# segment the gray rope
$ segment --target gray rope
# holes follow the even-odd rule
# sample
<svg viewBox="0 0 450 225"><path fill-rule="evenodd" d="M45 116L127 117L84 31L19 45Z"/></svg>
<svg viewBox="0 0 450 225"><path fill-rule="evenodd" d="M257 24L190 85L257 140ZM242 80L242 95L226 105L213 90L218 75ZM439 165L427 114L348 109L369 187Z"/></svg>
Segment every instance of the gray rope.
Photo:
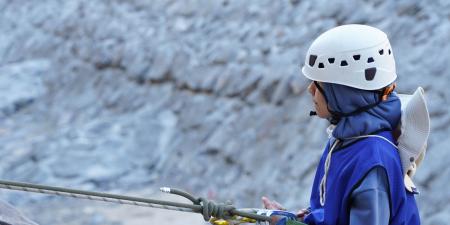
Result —
<svg viewBox="0 0 450 225"><path fill-rule="evenodd" d="M324 165L324 174L320 182L320 191L319 189L320 197L320 205L323 206L324 206L326 198L326 187L327 179L331 162L331 158L333 151L339 142L341 140L337 139L336 140L331 147L330 151L329 152L326 157L326 159Z"/></svg>
<svg viewBox="0 0 450 225"><path fill-rule="evenodd" d="M47 186L43 187L40 185L26 184L30 187L15 185L18 183L7 181L0 181L0 188L20 191L31 192L61 196L68 197L91 200L107 202L112 203L132 205L146 207L165 209L178 211L189 212L198 212L201 210L201 206L172 202L161 201L159 200L147 199L103 193L95 192L84 191L62 188L51 187Z"/></svg>
<svg viewBox="0 0 450 225"><path fill-rule="evenodd" d="M58 187L10 181L0 180L0 188L14 190L47 194L70 197L91 200L122 204L156 208L188 212L198 213L202 214L206 222L213 216L217 218L226 219L234 215L236 215L253 219L260 221L269 221L270 217L237 210L231 205L215 203L204 198L196 198L188 193L177 189L167 188L161 188L161 191L182 196L192 201L195 204L189 204L136 197L97 192L87 191Z"/></svg>

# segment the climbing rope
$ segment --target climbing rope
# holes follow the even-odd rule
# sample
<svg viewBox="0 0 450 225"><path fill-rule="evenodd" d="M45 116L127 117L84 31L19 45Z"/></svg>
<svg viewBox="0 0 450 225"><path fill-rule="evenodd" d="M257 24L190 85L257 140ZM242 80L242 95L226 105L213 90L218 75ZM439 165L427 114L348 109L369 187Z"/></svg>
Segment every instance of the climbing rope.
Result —
<svg viewBox="0 0 450 225"><path fill-rule="evenodd" d="M238 210L232 204L216 203L204 198L197 198L188 193L181 190L166 187L159 189L165 193L175 194L189 199L193 204L182 203L151 199L128 196L113 194L80 190L58 187L19 182L0 180L0 188L14 190L62 196L106 202L139 206L173 210L186 212L201 213L205 221L210 221L212 218L216 220L221 219L225 220L235 218L238 216L244 218L253 219L251 220L242 220L245 221L270 221L270 217L243 210Z"/></svg>

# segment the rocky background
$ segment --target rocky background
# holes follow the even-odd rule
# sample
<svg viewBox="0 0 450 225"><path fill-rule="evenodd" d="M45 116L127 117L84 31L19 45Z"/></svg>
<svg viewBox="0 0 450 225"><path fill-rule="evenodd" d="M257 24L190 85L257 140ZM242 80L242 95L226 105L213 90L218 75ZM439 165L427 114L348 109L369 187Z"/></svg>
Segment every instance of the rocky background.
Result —
<svg viewBox="0 0 450 225"><path fill-rule="evenodd" d="M326 122L308 117L312 104L306 90L307 82L300 73L306 51L313 39L326 30L338 25L353 23L373 25L385 31L389 36L397 62L399 93L412 93L419 85L425 88L432 120L432 134L429 141L427 158L415 177L422 194L417 197L424 225L448 224L450 220L450 193L448 188L450 155L448 136L450 132L450 2L445 0L360 1L238 0L187 0L183 1L119 0L100 1L84 0L44 0L38 1L14 0L0 0L0 178L5 179L133 195L167 197L156 193L160 186L179 187L199 196L206 196L221 201L230 199L239 207L260 207L260 196L265 195L277 200L293 211L307 205L314 172L326 138ZM186 224L187 214L175 212L166 217L159 217L157 212L72 199L2 190L0 196L39 224ZM203 224L201 216L196 214L189 224Z"/></svg>

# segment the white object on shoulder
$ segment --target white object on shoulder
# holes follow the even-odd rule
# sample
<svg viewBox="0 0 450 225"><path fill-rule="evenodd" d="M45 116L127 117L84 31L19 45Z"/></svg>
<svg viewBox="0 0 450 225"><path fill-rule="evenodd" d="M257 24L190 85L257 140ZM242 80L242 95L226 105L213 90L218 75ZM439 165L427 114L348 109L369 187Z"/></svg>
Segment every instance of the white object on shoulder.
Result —
<svg viewBox="0 0 450 225"><path fill-rule="evenodd" d="M402 115L401 113L401 122L399 126L401 133L397 141L398 143L398 149L403 169L405 186L409 191L414 192L415 186L411 179L420 163L421 163L425 155L427 145L427 141L430 133L430 119L423 88L419 86L413 95L398 94L401 104Z"/></svg>

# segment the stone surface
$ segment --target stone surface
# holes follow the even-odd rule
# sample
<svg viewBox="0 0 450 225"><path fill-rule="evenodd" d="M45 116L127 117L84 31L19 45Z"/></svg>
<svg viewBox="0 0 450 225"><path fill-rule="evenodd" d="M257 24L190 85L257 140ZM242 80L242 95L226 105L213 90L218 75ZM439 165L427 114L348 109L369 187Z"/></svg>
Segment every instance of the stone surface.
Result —
<svg viewBox="0 0 450 225"><path fill-rule="evenodd" d="M397 63L399 92L411 93L420 85L426 89L432 122L428 156L415 177L422 194L418 198L423 224L446 224L450 219L450 193L446 189L449 176L448 161L449 108L450 62L450 6L447 1L351 1L347 2L313 1L242 1L234 0L212 1L205 0L171 1L99 1L77 0L14 1L0 0L0 152L3 157L0 164L0 178L101 191L133 192L137 190L156 190L161 186L176 186L200 196L208 196L220 201L230 199L239 207L259 207L262 194L274 198L292 210L306 206L316 165L326 138L326 122L308 117L312 104L306 91L307 81L299 74L306 51L313 38L333 26L351 23L363 23L378 27L388 33ZM40 224L131 224L140 214L125 214L121 217L89 202L2 190L0 198L13 204ZM171 224L165 216L157 224Z"/></svg>
<svg viewBox="0 0 450 225"><path fill-rule="evenodd" d="M20 212L12 206L6 202L0 201L0 222L1 224L20 225L37 225L37 224L28 219Z"/></svg>

